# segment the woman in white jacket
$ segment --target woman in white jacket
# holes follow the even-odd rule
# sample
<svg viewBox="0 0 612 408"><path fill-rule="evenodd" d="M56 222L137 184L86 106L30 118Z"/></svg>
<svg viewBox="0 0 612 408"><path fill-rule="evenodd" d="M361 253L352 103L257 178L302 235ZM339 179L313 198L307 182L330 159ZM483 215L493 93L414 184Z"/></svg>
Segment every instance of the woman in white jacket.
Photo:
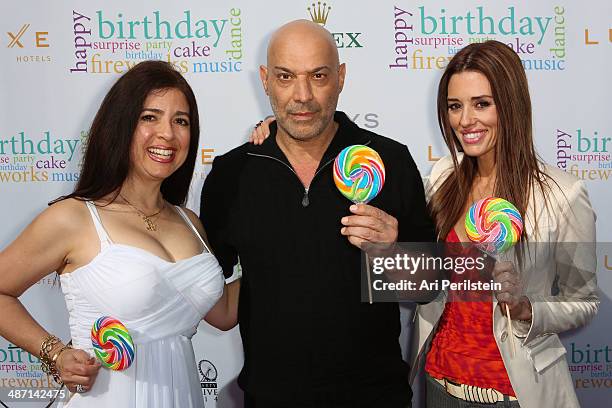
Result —
<svg viewBox="0 0 612 408"><path fill-rule="evenodd" d="M452 59L441 79L438 92L438 121L451 154L436 163L429 178L427 190L430 207L441 239L450 242L469 242L464 227L465 213L475 201L491 196L504 198L516 205L526 224L511 262L497 262L493 272L496 280L502 283L502 291L496 292L485 302L449 302L449 293L441 293L435 301L418 307L413 347L412 378L420 366L425 368L427 387L427 406L431 408L464 407L497 407L550 408L579 406L565 358L565 350L557 334L586 324L598 310L595 273L595 217L583 183L564 172L539 162L533 146L531 108L527 79L519 57L502 42L489 41L467 46ZM508 330L507 320L499 302L509 304L512 330ZM516 355L512 356L511 342L516 343Z"/></svg>

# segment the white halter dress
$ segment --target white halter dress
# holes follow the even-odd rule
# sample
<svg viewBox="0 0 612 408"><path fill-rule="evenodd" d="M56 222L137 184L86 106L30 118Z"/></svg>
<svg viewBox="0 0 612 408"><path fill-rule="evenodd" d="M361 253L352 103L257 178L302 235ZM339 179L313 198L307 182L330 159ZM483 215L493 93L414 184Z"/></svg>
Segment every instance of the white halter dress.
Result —
<svg viewBox="0 0 612 408"><path fill-rule="evenodd" d="M89 263L68 274L61 275L60 279L69 315L70 330L74 347L85 350L92 355L91 328L94 321L105 315L119 319L127 328L135 344L135 357L131 366L123 371L112 371L102 366L92 389L82 394L74 394L64 406L71 408L95 408L99 407L130 408L204 407L191 339L200 321L222 295L224 283L222 270L182 208L176 207L179 213L202 242L206 250L198 255L175 262L169 262L145 250L127 245L113 243L104 228L94 204L86 202L102 245L99 254Z"/></svg>

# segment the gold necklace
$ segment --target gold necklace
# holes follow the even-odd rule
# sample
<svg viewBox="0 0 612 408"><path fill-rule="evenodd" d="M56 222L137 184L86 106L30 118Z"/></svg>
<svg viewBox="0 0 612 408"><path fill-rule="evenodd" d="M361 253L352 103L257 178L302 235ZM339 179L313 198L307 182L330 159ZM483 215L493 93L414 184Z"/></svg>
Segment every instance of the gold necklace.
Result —
<svg viewBox="0 0 612 408"><path fill-rule="evenodd" d="M165 206L165 201L163 201L162 206L158 211L152 214L147 215L141 210L135 206L120 193L119 195L131 208L135 210L145 223L147 231L157 231L158 227L153 218L158 215L164 210Z"/></svg>
<svg viewBox="0 0 612 408"><path fill-rule="evenodd" d="M493 191L495 187L495 182L490 180L486 182L482 188L477 188L476 183L476 179L481 179L483 178L477 175L474 181L473 188L471 192L470 190L470 196L473 202L477 202L476 201L475 197L479 197L479 200L487 197L490 195L484 196L486 195L482 192L485 191L489 191L489 187L493 187ZM495 191L491 194L494 195ZM493 184L493 186L490 185Z"/></svg>

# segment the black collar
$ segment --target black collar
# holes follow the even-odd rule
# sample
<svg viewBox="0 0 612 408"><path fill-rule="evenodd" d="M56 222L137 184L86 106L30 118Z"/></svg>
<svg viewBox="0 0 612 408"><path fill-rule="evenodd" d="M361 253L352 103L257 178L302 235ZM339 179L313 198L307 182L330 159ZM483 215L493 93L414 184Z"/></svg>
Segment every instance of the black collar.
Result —
<svg viewBox="0 0 612 408"><path fill-rule="evenodd" d="M339 154L341 150L348 146L357 144L366 145L370 143L370 138L353 122L348 117L344 112L336 111L334 115L334 121L338 123L338 129L331 142L324 154L319 164L319 167L332 160ZM249 144L247 151L256 156L265 156L272 157L283 162L289 166L291 166L287 158L278 145L276 139L277 127L276 120L270 124L270 135L260 146Z"/></svg>

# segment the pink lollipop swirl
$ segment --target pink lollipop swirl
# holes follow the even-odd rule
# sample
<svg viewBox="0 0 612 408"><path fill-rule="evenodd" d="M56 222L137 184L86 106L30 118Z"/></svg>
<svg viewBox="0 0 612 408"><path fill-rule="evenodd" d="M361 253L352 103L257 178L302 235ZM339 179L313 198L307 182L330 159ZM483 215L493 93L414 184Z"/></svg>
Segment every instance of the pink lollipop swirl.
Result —
<svg viewBox="0 0 612 408"><path fill-rule="evenodd" d="M518 242L522 233L523 227L523 221L519 212L516 207L506 200L500 198L488 197L477 202L470 207L465 219L465 229L469 239L474 242L484 251L492 255L501 254Z"/></svg>

